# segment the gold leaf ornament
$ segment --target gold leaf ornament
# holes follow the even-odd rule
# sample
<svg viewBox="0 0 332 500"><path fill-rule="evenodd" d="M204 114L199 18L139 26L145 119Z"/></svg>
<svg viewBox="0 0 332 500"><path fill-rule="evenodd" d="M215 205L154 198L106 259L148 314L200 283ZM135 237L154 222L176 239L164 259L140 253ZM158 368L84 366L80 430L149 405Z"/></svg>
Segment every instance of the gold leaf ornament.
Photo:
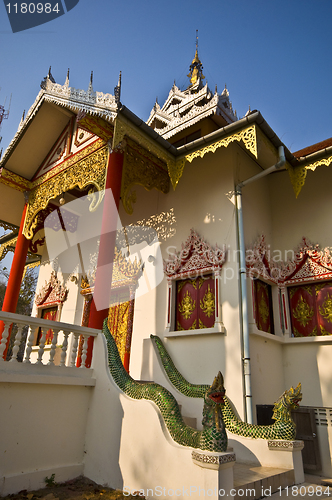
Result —
<svg viewBox="0 0 332 500"><path fill-rule="evenodd" d="M203 311L208 318L209 318L214 314L215 306L215 297L211 289L210 290L210 285L208 285L208 288L205 293L203 298L200 302L200 306Z"/></svg>
<svg viewBox="0 0 332 500"><path fill-rule="evenodd" d="M180 313L186 320L190 318L196 306L196 301L192 299L191 294L190 296L189 290L187 290L180 304L178 309Z"/></svg>
<svg viewBox="0 0 332 500"><path fill-rule="evenodd" d="M312 318L314 313L313 308L310 308L309 304L304 300L302 296L298 302L293 314L294 318L304 327L310 322Z"/></svg>

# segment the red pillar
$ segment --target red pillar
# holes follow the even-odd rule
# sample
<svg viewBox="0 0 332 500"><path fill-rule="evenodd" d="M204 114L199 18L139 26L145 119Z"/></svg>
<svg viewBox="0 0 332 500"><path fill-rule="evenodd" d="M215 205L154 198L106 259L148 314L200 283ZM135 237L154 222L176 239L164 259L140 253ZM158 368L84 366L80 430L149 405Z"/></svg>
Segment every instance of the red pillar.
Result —
<svg viewBox="0 0 332 500"><path fill-rule="evenodd" d="M112 280L112 266L106 266L113 261L116 236L116 231L109 230L114 227L118 218L118 212L121 193L121 188L123 161L124 156L122 152L114 151L109 156L105 190L111 189L116 207L116 213L114 213L114 206L106 196L103 209L102 226L102 232L100 240L99 250L93 296L88 325L90 328L101 329L103 324L104 319L108 317L108 307L104 309L98 310L96 306L101 295L105 294L105 283L107 286L107 292L110 293ZM90 367L92 358L93 340L90 336L86 361L86 366ZM107 271L105 275L105 268Z"/></svg>
<svg viewBox="0 0 332 500"><path fill-rule="evenodd" d="M2 308L2 311L15 313L19 296L20 289L30 241L23 235L23 230L27 208L27 204L25 204L22 216L21 223L10 272ZM0 340L5 325L0 320ZM4 353L4 360L6 355L10 338L9 334L6 349Z"/></svg>

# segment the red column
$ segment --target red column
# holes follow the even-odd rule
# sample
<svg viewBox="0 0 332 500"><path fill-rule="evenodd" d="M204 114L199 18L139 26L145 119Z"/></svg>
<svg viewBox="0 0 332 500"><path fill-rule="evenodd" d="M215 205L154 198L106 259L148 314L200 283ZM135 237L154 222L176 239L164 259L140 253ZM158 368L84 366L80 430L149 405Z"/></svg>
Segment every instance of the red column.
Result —
<svg viewBox="0 0 332 500"><path fill-rule="evenodd" d="M107 284L107 292L110 293L112 280L112 266L106 266L113 261L116 236L116 231L110 231L115 225L118 218L118 213L121 191L123 160L124 156L122 152L114 151L109 155L105 190L111 188L116 207L116 213L114 213L114 206L106 196L103 209L102 227L96 273L94 289L94 296L91 305L89 320L88 325L90 328L101 329L103 324L104 319L108 317L108 308L100 310L97 309L96 304L98 305L98 298L105 293L105 284ZM90 336L86 361L87 368L91 365L93 342L93 337Z"/></svg>
<svg viewBox="0 0 332 500"><path fill-rule="evenodd" d="M23 229L27 207L26 203L23 212L16 246L6 290L2 307L2 311L15 313L19 296L20 289L30 241L23 235ZM4 327L3 322L0 322L0 340ZM4 353L4 360L6 355L10 337L9 334L6 349Z"/></svg>

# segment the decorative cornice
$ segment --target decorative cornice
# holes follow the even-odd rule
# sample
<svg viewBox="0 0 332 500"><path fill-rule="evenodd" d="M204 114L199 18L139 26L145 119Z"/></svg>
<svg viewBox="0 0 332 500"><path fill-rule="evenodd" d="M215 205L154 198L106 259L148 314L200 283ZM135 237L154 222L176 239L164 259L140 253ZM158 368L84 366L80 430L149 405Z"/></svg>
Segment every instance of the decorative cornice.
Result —
<svg viewBox="0 0 332 500"><path fill-rule="evenodd" d="M28 180L10 171L3 167L0 170L0 183L4 184L18 191L23 192L28 191L32 188L32 183Z"/></svg>
<svg viewBox="0 0 332 500"><path fill-rule="evenodd" d="M195 464L200 466L204 468L217 469L222 468L226 465L230 466L235 465L236 457L235 453L228 452L217 454L209 454L205 452L201 452L192 450L192 459Z"/></svg>
<svg viewBox="0 0 332 500"><path fill-rule="evenodd" d="M289 451L301 451L304 447L304 442L300 440L289 441L287 440L268 440L268 447L270 450Z"/></svg>
<svg viewBox="0 0 332 500"><path fill-rule="evenodd" d="M221 147L227 148L234 141L243 142L245 147L257 158L257 149L256 126L253 125L237 133L228 136L220 140L196 150L189 154L183 157L168 163L168 168L169 174L172 184L174 190L181 179L186 161L191 162L196 158L203 158L207 153L214 152Z"/></svg>
<svg viewBox="0 0 332 500"><path fill-rule="evenodd" d="M191 229L190 235L180 251L170 260L164 260L164 271L168 278L171 279L184 278L201 272L205 273L211 271L215 271L221 269L226 259L226 251L221 249L216 246L213 248L202 238L198 234L194 229Z"/></svg>
<svg viewBox="0 0 332 500"><path fill-rule="evenodd" d="M20 124L18 129L13 139L6 150L2 158L0 163L4 164L11 152L15 147L23 131L37 113L43 102L50 102L64 108L71 110L75 113L85 113L103 118L109 122L113 123L117 114L118 106L114 96L110 94L105 94L101 92L94 92L91 85L87 91L68 86L68 80L63 86L54 82L47 76L43 83L43 87L38 94L33 104L30 108L25 118Z"/></svg>
<svg viewBox="0 0 332 500"><path fill-rule="evenodd" d="M82 189L90 185L95 187L99 192L105 188L106 169L108 154L108 148L105 146L89 155L69 166L55 176L49 176L49 171L46 175L47 180L41 184L37 184L30 192L23 232L27 239L32 239L35 227L37 226L38 221L36 217L39 212L47 207L48 203L63 193L75 187ZM77 159L81 158L78 154Z"/></svg>
<svg viewBox="0 0 332 500"><path fill-rule="evenodd" d="M13 253L15 250L16 245L18 237L16 234L16 236L7 241L1 245L0 246L0 261L3 260L8 253L8 252L12 251Z"/></svg>
<svg viewBox="0 0 332 500"><path fill-rule="evenodd" d="M168 166L169 162L173 162L175 157L171 154L162 147L161 147L151 138L141 130L136 127L129 122L124 116L118 115L115 123L115 127L113 140L113 144L112 148L115 149L117 145L123 141L125 137L130 138L145 149L167 165Z"/></svg>
<svg viewBox="0 0 332 500"><path fill-rule="evenodd" d="M191 162L198 157L203 158L206 153L212 152L214 153L218 148L223 147L228 147L228 145L235 141L242 141L247 149L257 158L258 157L257 150L256 129L255 125L253 125L235 134L229 136L218 141L214 143L204 147L190 154L185 157L187 161Z"/></svg>

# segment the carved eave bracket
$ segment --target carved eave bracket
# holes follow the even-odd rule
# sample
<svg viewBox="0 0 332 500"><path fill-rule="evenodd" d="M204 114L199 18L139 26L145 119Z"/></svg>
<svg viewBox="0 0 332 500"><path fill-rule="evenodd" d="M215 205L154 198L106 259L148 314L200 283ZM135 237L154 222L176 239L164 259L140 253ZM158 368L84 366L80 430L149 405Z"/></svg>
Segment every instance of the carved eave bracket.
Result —
<svg viewBox="0 0 332 500"><path fill-rule="evenodd" d="M82 189L90 185L95 187L97 191L102 191L105 187L108 153L108 146L99 147L88 155L89 149L85 150L85 156L81 157L79 155L69 159L61 165L61 170L53 170L38 180L34 185L29 194L28 204L23 232L27 239L32 239L36 228L38 224L38 213L46 209L50 201L55 199L63 193L76 187Z"/></svg>
<svg viewBox="0 0 332 500"><path fill-rule="evenodd" d="M157 189L165 194L169 192L169 178L165 164L138 144L127 138L127 144L125 153L121 192L121 197L124 208L128 214L133 214L133 209L132 205L136 200L136 193L132 190L135 184L143 186L146 190Z"/></svg>
<svg viewBox="0 0 332 500"><path fill-rule="evenodd" d="M106 143L111 140L112 140L114 132L114 127L110 123L103 119L97 116L92 116L84 113L80 113L77 117L77 121L80 127L82 127L95 135L99 137Z"/></svg>
<svg viewBox="0 0 332 500"><path fill-rule="evenodd" d="M168 166L169 173L174 191L182 176L185 164L187 162L191 163L196 158L203 158L207 153L214 152L221 147L227 148L232 142L242 142L247 150L249 150L256 159L258 158L257 147L257 137L255 124L235 134L233 134L211 144L205 146L173 162L170 162Z"/></svg>
<svg viewBox="0 0 332 500"><path fill-rule="evenodd" d="M198 234L194 229L191 229L190 235L186 242L182 245L182 249L170 260L164 260L164 271L168 278L172 280L180 278L182 279L193 274L193 273L204 272L202 273L220 271L226 259L226 250L220 248L216 245L214 248L202 238Z"/></svg>
<svg viewBox="0 0 332 500"><path fill-rule="evenodd" d="M325 158L323 158L315 162L304 165L294 166L288 166L288 171L289 175L293 188L296 198L297 198L301 191L305 183L307 175L308 170L315 171L317 167L324 166L329 166L332 162L332 156Z"/></svg>
<svg viewBox="0 0 332 500"><path fill-rule="evenodd" d="M0 169L0 183L1 183L21 192L25 192L30 190L32 185L32 183L28 180L19 175L12 172L3 167L3 168Z"/></svg>

